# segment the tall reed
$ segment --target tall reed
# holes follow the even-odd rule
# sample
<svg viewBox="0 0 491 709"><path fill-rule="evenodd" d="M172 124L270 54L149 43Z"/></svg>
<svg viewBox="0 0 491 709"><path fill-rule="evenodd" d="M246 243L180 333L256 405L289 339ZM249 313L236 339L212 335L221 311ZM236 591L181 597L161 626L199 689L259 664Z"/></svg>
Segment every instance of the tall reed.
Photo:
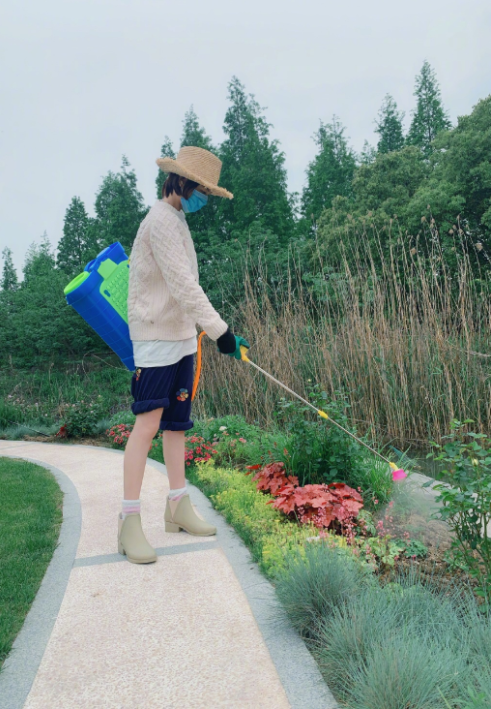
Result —
<svg viewBox="0 0 491 709"><path fill-rule="evenodd" d="M475 261L456 236L453 246L443 247L433 224L424 245L405 248L402 233L389 240L381 232L349 230L337 265L327 265L319 249L310 273L299 267L294 249L290 254L288 269L282 273L282 287L267 273L261 258L254 266L245 262L243 298L236 305L235 327L251 341L250 358L305 397L310 382L320 384L332 399L344 398L349 403L351 420L360 430L400 446L422 446L430 439L438 441L449 431L451 419L474 419L476 429L491 434L491 303L488 274L476 268ZM246 364L216 355L216 348L208 341L204 348L203 379L196 404L199 416L241 413L251 420L271 424L279 397L284 393Z"/></svg>

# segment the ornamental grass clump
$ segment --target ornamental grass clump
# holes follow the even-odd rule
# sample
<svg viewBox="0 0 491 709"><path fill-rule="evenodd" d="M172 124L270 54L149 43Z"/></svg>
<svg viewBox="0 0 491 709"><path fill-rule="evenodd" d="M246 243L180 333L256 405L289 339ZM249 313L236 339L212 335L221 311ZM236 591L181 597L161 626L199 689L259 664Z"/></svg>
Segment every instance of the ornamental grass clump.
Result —
<svg viewBox="0 0 491 709"><path fill-rule="evenodd" d="M399 578L399 583L382 588L378 584L367 588L364 593L354 593L343 606L338 606L331 615L325 617L317 636L315 653L324 677L329 685L350 709L393 709L398 706L413 709L445 709L440 692L454 700L461 696L463 683L468 678L470 646L467 632L461 621L458 601L425 587L415 578Z"/></svg>
<svg viewBox="0 0 491 709"><path fill-rule="evenodd" d="M341 550L334 550L322 542L307 548L304 555L291 555L277 585L277 592L294 627L305 637L326 681L344 707L352 709L488 709L491 705L491 614L477 605L472 595L463 588L441 590L438 585L425 582L415 567L396 577L395 581L382 585L374 576L366 574L358 561L340 556Z"/></svg>
<svg viewBox="0 0 491 709"><path fill-rule="evenodd" d="M301 553L292 554L287 563L284 573L279 577L276 588L277 594L286 610L292 624L297 631L306 638L315 639L318 635L322 622L361 588L365 589L369 585L370 581L363 568L346 550L329 548L326 542L310 543Z"/></svg>

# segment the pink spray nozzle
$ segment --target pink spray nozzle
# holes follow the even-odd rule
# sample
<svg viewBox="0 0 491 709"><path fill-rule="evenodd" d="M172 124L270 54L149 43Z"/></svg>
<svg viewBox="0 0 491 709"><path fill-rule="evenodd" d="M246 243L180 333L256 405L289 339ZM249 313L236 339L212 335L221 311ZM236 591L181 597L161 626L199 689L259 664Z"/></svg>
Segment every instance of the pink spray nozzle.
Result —
<svg viewBox="0 0 491 709"><path fill-rule="evenodd" d="M399 481L406 478L408 476L407 475L403 469L392 470L393 481Z"/></svg>

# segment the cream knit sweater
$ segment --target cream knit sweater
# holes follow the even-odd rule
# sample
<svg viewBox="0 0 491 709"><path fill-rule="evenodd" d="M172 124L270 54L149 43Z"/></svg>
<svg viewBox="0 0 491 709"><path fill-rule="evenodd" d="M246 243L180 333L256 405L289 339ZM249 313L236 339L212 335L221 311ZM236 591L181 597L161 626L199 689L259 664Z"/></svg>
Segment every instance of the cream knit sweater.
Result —
<svg viewBox="0 0 491 709"><path fill-rule="evenodd" d="M162 200L158 200L140 225L130 256L128 308L128 318L131 341L156 340L185 340L196 335L195 325L199 324L214 341L227 331L227 325L213 307L199 284L198 265L194 245L184 214Z"/></svg>

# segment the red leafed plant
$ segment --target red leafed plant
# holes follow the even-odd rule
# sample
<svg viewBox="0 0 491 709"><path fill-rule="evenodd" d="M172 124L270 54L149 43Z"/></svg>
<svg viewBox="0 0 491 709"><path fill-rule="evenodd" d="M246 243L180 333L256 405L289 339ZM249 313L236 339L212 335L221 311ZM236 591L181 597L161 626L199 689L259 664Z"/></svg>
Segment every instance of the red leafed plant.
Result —
<svg viewBox="0 0 491 709"><path fill-rule="evenodd" d="M268 492L275 496L277 495L280 489L288 485L298 486L298 478L295 476L287 476L282 462L274 462L263 467L260 465L248 466L249 474L256 470L253 480L257 482L257 489Z"/></svg>
<svg viewBox="0 0 491 709"><path fill-rule="evenodd" d="M281 489L272 504L276 508L287 514L295 513L299 520L303 523L311 522L319 529L333 527L346 534L350 535L358 513L363 506L363 500L359 493L344 483L333 483L328 485L307 485L303 487L295 487L288 485Z"/></svg>
<svg viewBox="0 0 491 709"><path fill-rule="evenodd" d="M363 499L359 493L344 483L332 483L327 485L317 484L306 485L302 487L298 487L298 478L286 474L283 463L272 463L262 468L258 466L250 466L248 471L257 470L253 479L257 481L257 489L271 493L276 499L268 502L287 515L294 515L303 523L311 523L320 529L326 529L331 527L351 538L356 518L363 505Z"/></svg>

